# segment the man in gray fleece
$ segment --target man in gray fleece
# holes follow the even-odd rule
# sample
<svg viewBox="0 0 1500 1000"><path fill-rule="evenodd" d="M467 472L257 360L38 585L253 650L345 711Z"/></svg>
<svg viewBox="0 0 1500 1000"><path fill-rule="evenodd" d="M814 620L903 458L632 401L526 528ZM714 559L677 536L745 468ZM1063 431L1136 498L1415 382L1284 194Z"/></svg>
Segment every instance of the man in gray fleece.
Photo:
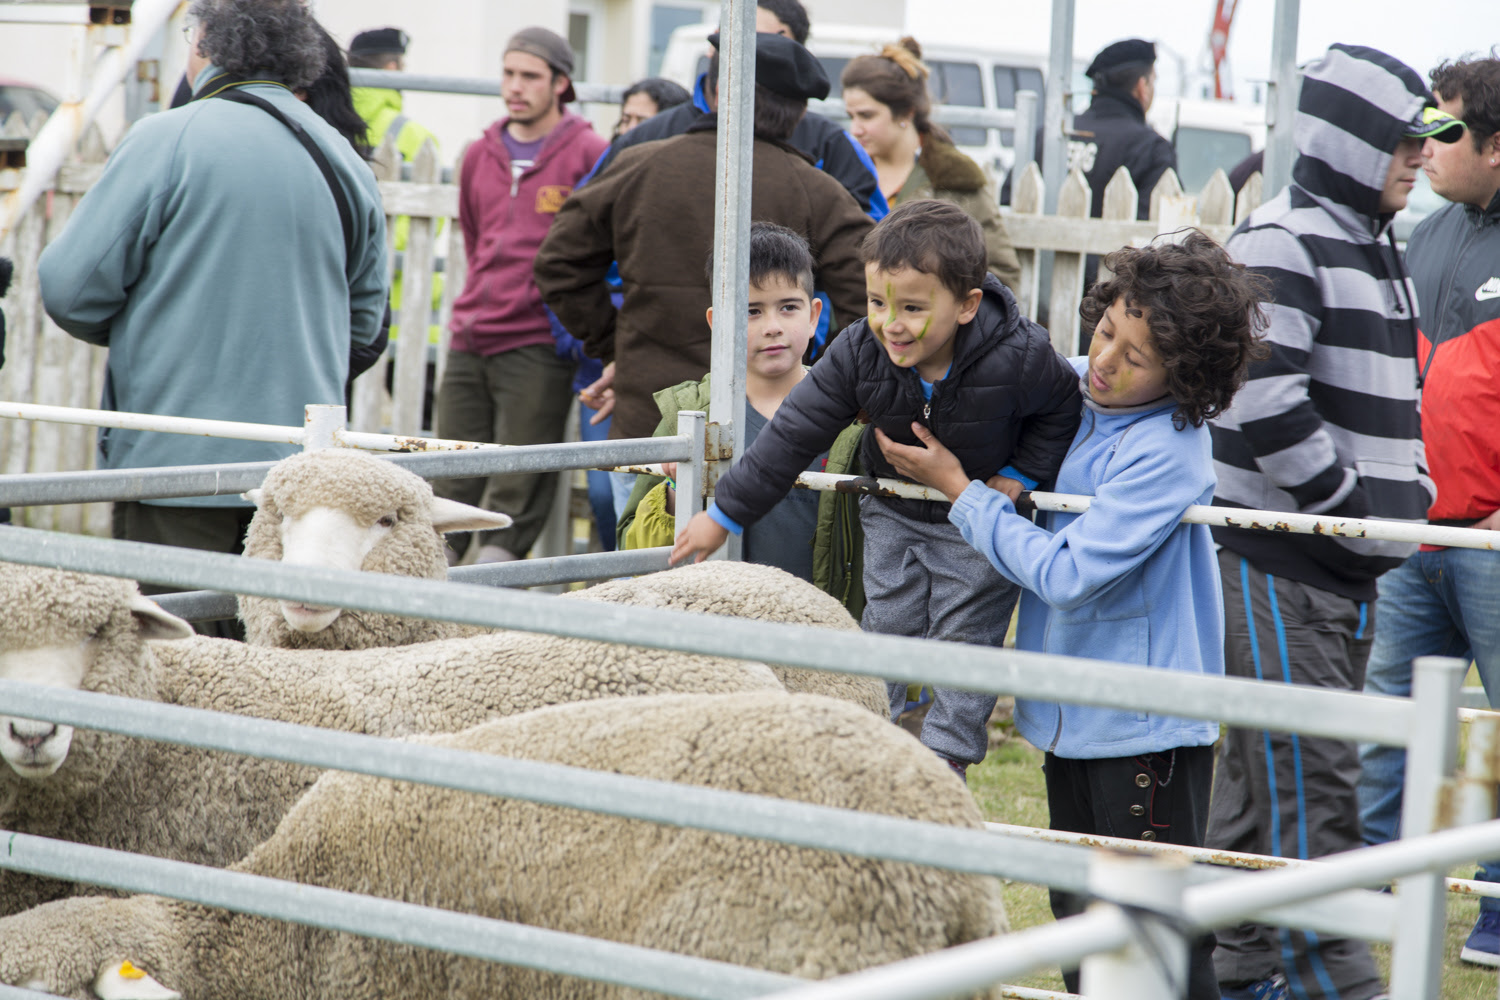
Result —
<svg viewBox="0 0 1500 1000"><path fill-rule="evenodd" d="M301 0L195 0L188 72L196 98L183 107L147 117L131 127L65 228L39 259L45 310L68 334L110 349L104 406L118 411L300 426L306 403L342 404L351 346L371 344L378 335L386 301L384 213L373 173L341 136L293 94L321 76L326 56L317 24ZM220 551L237 551L254 508L235 497L215 496L115 504L115 537ZM296 446L137 431L107 430L100 433L100 469L274 460L288 456Z"/></svg>
<svg viewBox="0 0 1500 1000"><path fill-rule="evenodd" d="M1248 383L1212 426L1218 505L1422 522L1434 495L1420 432L1416 302L1407 271L1388 232L1393 215L1404 206L1419 168L1424 137L1449 141L1463 130L1426 112L1436 103L1417 73L1381 51L1337 44L1306 69L1294 134L1298 150L1292 184L1250 215L1226 244L1231 256L1272 281L1267 360L1252 365ZM1375 625L1376 580L1417 548L1403 543L1215 528L1224 594L1226 675L1357 691L1361 689ZM1356 796L1359 761L1353 742L1258 730L1230 729L1221 744L1206 839L1209 848L1312 859L1362 846ZM1368 947L1361 941L1255 924L1218 931L1217 972L1225 998L1330 998L1370 1000L1384 991Z"/></svg>

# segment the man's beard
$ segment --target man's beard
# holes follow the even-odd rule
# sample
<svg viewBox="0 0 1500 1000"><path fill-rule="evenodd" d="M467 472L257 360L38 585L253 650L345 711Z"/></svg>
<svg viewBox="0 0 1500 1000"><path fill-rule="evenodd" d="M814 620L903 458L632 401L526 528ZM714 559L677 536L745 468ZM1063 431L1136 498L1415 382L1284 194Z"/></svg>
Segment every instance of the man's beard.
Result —
<svg viewBox="0 0 1500 1000"><path fill-rule="evenodd" d="M548 106L544 105L537 108L530 108L525 112L519 114L512 112L509 119L516 124L531 125L546 117L550 110Z"/></svg>

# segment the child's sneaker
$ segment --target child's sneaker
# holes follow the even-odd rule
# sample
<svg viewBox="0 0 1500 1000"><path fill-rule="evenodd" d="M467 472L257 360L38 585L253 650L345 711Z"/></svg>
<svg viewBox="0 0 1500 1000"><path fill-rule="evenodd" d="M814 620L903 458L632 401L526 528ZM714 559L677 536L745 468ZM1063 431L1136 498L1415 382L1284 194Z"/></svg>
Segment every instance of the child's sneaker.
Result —
<svg viewBox="0 0 1500 1000"><path fill-rule="evenodd" d="M1481 910L1480 915L1460 953L1461 961L1491 967L1500 967L1500 910Z"/></svg>
<svg viewBox="0 0 1500 1000"><path fill-rule="evenodd" d="M1225 1000L1289 1000L1290 996L1287 982L1282 974L1276 973L1266 979L1235 987L1227 987L1221 984L1221 997Z"/></svg>

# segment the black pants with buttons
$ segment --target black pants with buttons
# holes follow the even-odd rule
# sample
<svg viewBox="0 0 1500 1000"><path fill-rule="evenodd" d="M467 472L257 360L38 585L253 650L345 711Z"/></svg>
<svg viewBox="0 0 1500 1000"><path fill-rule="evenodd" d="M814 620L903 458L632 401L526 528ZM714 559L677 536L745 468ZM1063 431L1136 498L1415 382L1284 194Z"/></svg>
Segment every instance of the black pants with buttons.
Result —
<svg viewBox="0 0 1500 1000"><path fill-rule="evenodd" d="M1048 752L1044 764L1051 829L1079 833L1202 847L1205 841L1214 757L1212 746L1188 747L1131 757L1092 759L1065 759ZM1212 933L1192 943L1187 996L1190 1000L1218 1000L1220 993L1212 959L1215 940ZM1085 896L1053 889L1050 893L1051 910L1058 920L1084 911L1088 901ZM1063 972L1068 992L1079 992L1079 977L1077 970Z"/></svg>

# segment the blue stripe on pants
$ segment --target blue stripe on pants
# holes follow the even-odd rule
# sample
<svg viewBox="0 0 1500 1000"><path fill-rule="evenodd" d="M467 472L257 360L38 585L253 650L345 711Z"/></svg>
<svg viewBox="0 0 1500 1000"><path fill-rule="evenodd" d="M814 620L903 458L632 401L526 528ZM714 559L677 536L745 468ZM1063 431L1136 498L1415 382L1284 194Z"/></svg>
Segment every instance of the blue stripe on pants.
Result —
<svg viewBox="0 0 1500 1000"><path fill-rule="evenodd" d="M1306 816L1306 803L1300 740L1298 733L1291 733L1297 809L1297 825L1298 859L1307 860L1309 855ZM1267 573L1268 600L1275 624L1278 652L1281 662L1283 683L1292 683L1285 627L1276 595L1274 577ZM1304 932L1309 945L1308 957L1316 977L1325 995L1336 1000L1340 997L1317 950L1318 940L1315 932L1308 928ZM1306 992L1294 971L1289 971L1288 980L1297 996L1306 999ZM1290 933L1285 927L1280 930L1284 952L1290 952ZM1365 623L1366 605L1361 603L1360 631ZM1275 842L1279 851L1280 839Z"/></svg>

